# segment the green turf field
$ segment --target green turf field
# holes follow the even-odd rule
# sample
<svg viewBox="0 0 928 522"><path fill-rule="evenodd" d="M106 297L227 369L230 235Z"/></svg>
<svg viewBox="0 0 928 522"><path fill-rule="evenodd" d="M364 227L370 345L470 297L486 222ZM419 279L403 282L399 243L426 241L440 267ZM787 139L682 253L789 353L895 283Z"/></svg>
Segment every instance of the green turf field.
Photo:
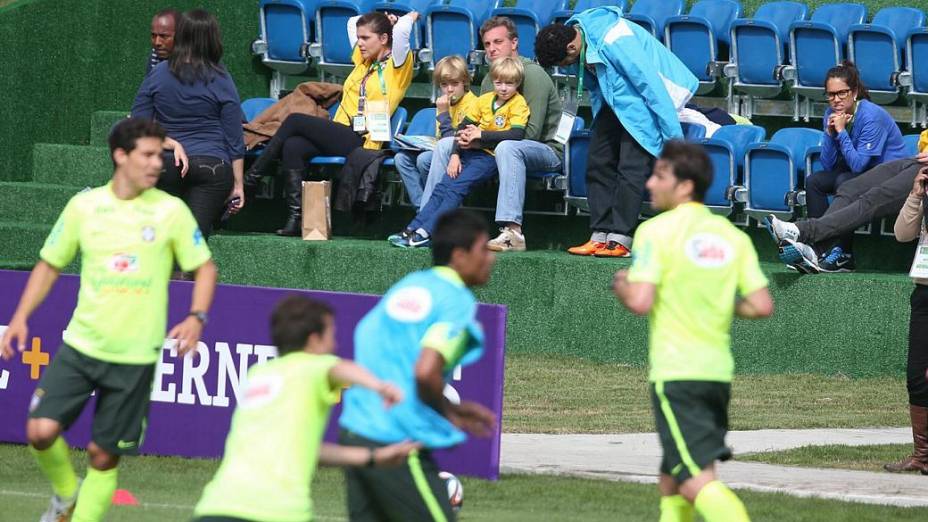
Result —
<svg viewBox="0 0 928 522"><path fill-rule="evenodd" d="M853 470L882 472L884 464L901 460L912 453L912 444L886 444L882 445L850 446L842 445L807 446L783 451L764 453L739 455L738 460L752 461L789 466L844 469ZM928 487L928 478L926 478L926 487Z"/></svg>
<svg viewBox="0 0 928 522"><path fill-rule="evenodd" d="M506 475L496 483L464 478L465 503L459 520L496 522L537 520L628 521L653 521L657 519L657 494L655 486L547 476ZM154 457L127 458L120 472L120 487L130 490L142 504L136 507L114 506L107 521L155 522L188 520L202 488L217 467L217 461ZM926 510L895 508L790 497L783 495L742 492L740 494L754 521L909 521L924 520ZM40 475L27 450L21 446L0 444L0 522L18 522L35 518L45 509L50 489ZM319 472L313 486L316 519L321 522L346 520L343 484L340 471L325 469ZM75 464L83 468L82 453L74 452Z"/></svg>
<svg viewBox="0 0 928 522"><path fill-rule="evenodd" d="M579 358L508 355L505 380L503 430L507 432L530 433L612 433L653 431L645 369L616 364L596 363ZM774 375L737 375L734 382L730 412L731 428L735 430L770 428L838 428L906 426L908 422L905 381L898 378L872 378L852 379L836 376L778 374Z"/></svg>

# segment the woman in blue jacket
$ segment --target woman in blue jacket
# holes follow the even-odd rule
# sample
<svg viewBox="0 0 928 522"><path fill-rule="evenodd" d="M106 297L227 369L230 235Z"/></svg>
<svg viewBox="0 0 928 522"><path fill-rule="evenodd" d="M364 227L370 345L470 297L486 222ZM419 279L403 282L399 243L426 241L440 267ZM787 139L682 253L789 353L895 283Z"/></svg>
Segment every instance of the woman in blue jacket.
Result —
<svg viewBox="0 0 928 522"><path fill-rule="evenodd" d="M834 194L842 183L882 163L907 157L905 145L897 124L885 109L869 101L869 93L861 80L856 66L848 60L828 71L825 84L828 107L824 115L824 130L826 135L823 141L821 156L822 170L806 179L806 195L808 218L818 218L823 216L829 205L828 194ZM822 256L820 267L826 271L853 271L853 258L851 252L851 237L844 237L829 251Z"/></svg>

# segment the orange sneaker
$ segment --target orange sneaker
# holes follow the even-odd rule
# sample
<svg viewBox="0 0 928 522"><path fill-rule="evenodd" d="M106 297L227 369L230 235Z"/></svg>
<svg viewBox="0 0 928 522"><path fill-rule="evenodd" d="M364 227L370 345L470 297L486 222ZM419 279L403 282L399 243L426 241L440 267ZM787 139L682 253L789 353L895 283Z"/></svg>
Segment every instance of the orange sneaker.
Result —
<svg viewBox="0 0 928 522"><path fill-rule="evenodd" d="M567 252L573 255L588 256L593 255L597 251L605 247L607 244L590 240L582 245L569 248Z"/></svg>
<svg viewBox="0 0 928 522"><path fill-rule="evenodd" d="M630 251L623 245L615 241L609 241L605 243L601 249L595 251L592 255L596 257L619 258L626 258L631 256Z"/></svg>

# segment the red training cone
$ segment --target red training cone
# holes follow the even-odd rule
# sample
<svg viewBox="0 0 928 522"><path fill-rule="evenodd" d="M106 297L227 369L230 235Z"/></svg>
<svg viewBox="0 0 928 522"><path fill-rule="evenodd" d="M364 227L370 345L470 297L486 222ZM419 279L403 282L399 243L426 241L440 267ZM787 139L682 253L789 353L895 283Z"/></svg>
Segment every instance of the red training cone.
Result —
<svg viewBox="0 0 928 522"><path fill-rule="evenodd" d="M130 491L123 489L117 489L114 493L112 500L112 505L123 505L138 506L139 504L138 500L135 497Z"/></svg>

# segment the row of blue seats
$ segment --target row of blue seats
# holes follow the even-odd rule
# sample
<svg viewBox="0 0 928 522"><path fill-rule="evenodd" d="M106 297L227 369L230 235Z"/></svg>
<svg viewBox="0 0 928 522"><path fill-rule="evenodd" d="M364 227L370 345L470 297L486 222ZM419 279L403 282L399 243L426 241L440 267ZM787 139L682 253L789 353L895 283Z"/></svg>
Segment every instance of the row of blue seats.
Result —
<svg viewBox="0 0 928 522"><path fill-rule="evenodd" d="M705 127L683 124L685 139L699 144L706 150L713 164L714 178L705 198L706 205L725 215L731 214L739 204L748 216L759 218L771 213L788 218L805 202L803 190L805 177L822 169L819 159L823 134L820 130L804 128L787 128L779 130L767 142L765 128L753 125L737 125L723 126L710 138L705 138ZM586 167L588 147L592 134L582 118L577 117L571 138L565 148L564 172L529 172L528 177L542 182L545 187L564 190L567 203L583 208L586 200ZM434 134L435 108L419 110L406 125L407 110L400 106L392 116L392 127L395 134L430 135ZM249 121L276 101L271 98L257 98L244 101L241 108ZM344 157L315 157L309 164L319 166L339 166L345 163ZM903 137L913 155L917 152L918 134ZM394 166L392 158L384 162L387 167ZM329 110L333 115L337 108L336 104Z"/></svg>

